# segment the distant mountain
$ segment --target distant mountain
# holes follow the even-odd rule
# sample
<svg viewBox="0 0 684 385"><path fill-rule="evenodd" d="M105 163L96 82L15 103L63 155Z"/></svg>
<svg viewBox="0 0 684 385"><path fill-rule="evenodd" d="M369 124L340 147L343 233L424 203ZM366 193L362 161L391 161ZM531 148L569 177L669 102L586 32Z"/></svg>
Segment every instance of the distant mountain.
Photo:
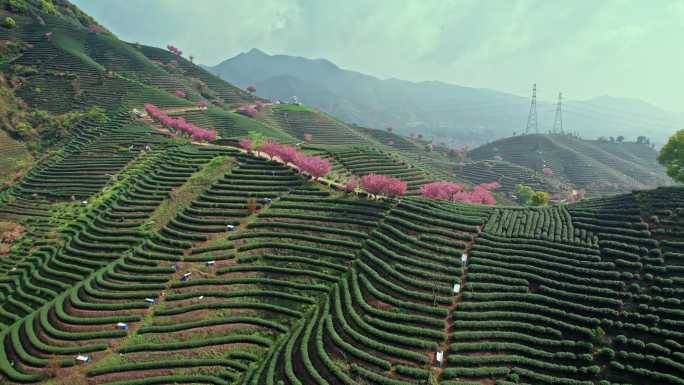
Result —
<svg viewBox="0 0 684 385"><path fill-rule="evenodd" d="M325 59L313 59L284 55L269 55L258 49L252 49L207 69L231 83L244 87L250 84L256 85L258 95L268 98L286 100L296 95L301 102L321 109L345 121L380 128L392 126L402 133L421 133L426 137L445 142L479 144L490 140L509 136L514 132L519 132L524 128L529 108L529 98L488 89L470 88L435 81L413 82L395 79L383 79L344 69ZM587 138L622 136L632 139L640 135L649 136L654 143L661 144L676 129L684 125L684 117L638 100L606 96L584 101L569 101L564 106L564 128L576 132ZM556 103L540 101L538 108L541 133L552 129Z"/></svg>

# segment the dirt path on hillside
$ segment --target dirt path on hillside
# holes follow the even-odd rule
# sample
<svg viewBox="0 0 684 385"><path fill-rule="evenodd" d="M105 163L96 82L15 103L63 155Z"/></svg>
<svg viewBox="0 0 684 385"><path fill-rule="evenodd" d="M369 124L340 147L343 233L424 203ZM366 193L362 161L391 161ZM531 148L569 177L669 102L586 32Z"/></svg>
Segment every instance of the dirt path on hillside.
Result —
<svg viewBox="0 0 684 385"><path fill-rule="evenodd" d="M452 334L454 329L454 315L461 300L463 295L468 276L468 264L470 260L470 251L477 239L484 225L477 225L478 233L473 235L472 239L465 243L463 253L469 256L466 264L462 266L462 270L460 280L460 289L458 294L453 297L453 301L451 305L448 309L448 313L444 329L447 336L447 338L440 347L438 350L444 352L442 364L438 367L442 368L446 366L449 348L453 340ZM488 382L483 382L481 383L485 384Z"/></svg>

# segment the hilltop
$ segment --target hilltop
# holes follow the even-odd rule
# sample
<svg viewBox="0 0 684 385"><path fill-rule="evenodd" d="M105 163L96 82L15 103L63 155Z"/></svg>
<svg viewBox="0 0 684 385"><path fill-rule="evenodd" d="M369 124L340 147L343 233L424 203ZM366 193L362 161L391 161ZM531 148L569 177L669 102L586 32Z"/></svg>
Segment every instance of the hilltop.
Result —
<svg viewBox="0 0 684 385"><path fill-rule="evenodd" d="M670 178L665 175L663 167L656 162L657 152L647 143L600 140L587 140L567 135L551 135L534 134L516 136L492 142L472 150L469 154L471 158L477 161L493 160L498 157L503 161L523 167L541 176L545 167L553 171L554 177L572 184L577 188L586 189L589 193L602 195L619 192L626 192L632 189L643 189L672 184Z"/></svg>
<svg viewBox="0 0 684 385"><path fill-rule="evenodd" d="M396 79L383 79L344 69L325 59L314 59L285 55L270 55L258 49L252 49L212 66L203 67L227 81L240 86L256 85L258 96L288 101L295 94L300 101L318 108L345 121L376 128L393 127L402 134L419 133L436 141L474 146L482 144L487 140L503 138L522 131L526 122L530 98L488 89L471 88L434 81L413 82ZM582 137L595 138L621 135L633 139L642 135L650 136L654 143L663 144L674 128L684 125L684 117L675 113L666 111L639 100L606 96L583 101L566 100L564 122L567 129L578 132ZM549 100L540 100L538 107L542 133L549 130L553 122L555 105Z"/></svg>
<svg viewBox="0 0 684 385"><path fill-rule="evenodd" d="M502 183L499 204L518 182L548 191L566 191L576 184L611 178L622 181L649 176L655 152L644 144L599 142L545 135L514 137L473 150L461 167L454 151L424 139L347 123L308 105L272 103L206 72L171 45L165 49L124 42L65 1L0 1L0 18L11 17L17 26L0 28L1 58L0 152L11 157L0 160L1 175L12 173L0 193L0 381L7 384L92 385L204 384L227 385L416 385L428 383L443 385L680 385L684 382L682 288L684 280L684 188L667 187L544 207L470 204L422 197L419 187L436 180ZM276 156L242 145L247 137L298 146L297 157L322 157L332 168L322 179ZM372 172L406 182L406 196L376 195L343 184ZM547 162L559 176L548 177L538 174Z"/></svg>

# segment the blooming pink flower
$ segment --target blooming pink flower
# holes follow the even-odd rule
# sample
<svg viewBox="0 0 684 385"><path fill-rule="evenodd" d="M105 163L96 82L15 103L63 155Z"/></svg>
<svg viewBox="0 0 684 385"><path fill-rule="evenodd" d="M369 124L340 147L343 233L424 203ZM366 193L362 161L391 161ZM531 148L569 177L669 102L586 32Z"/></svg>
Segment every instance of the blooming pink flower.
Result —
<svg viewBox="0 0 684 385"><path fill-rule="evenodd" d="M372 173L361 177L361 185L366 192L373 195L386 194L390 196L403 196L407 189L407 184L399 179L394 177Z"/></svg>
<svg viewBox="0 0 684 385"><path fill-rule="evenodd" d="M318 156L306 156L301 154L295 158L295 163L300 170L305 172L315 178L318 178L325 175L330 172L331 168L330 164L324 159Z"/></svg>
<svg viewBox="0 0 684 385"><path fill-rule="evenodd" d="M188 122L182 117L175 119L169 116L158 108L158 107L152 104L145 104L144 108L150 117L161 124L162 126L174 129L187 134L194 139L212 141L217 138L217 132L214 130L209 130L201 128L193 124Z"/></svg>
<svg viewBox="0 0 684 385"><path fill-rule="evenodd" d="M437 181L422 186L420 191L424 197L432 199L437 199L479 204L491 205L496 203L490 190L500 187L499 182L484 183L476 187L471 191L467 191L463 185L445 181Z"/></svg>
<svg viewBox="0 0 684 385"><path fill-rule="evenodd" d="M175 90L175 96L182 98L186 98L187 97L187 93L185 91L181 90L177 90L176 92Z"/></svg>
<svg viewBox="0 0 684 385"><path fill-rule="evenodd" d="M550 177L554 175L553 171L552 169L548 167L544 167L542 171L543 171L543 175L546 177Z"/></svg>
<svg viewBox="0 0 684 385"><path fill-rule="evenodd" d="M259 151L264 153L268 155L271 160L276 155L277 149L278 144L270 141L268 141L264 143L258 148Z"/></svg>
<svg viewBox="0 0 684 385"><path fill-rule="evenodd" d="M423 185L420 190L422 195L428 198L433 199L452 200L454 195L459 192L463 190L464 186L460 184L444 181L436 181L438 182L433 182Z"/></svg>
<svg viewBox="0 0 684 385"><path fill-rule="evenodd" d="M303 136L304 140L308 142L310 142L312 139L312 134L308 133L305 133Z"/></svg>
<svg viewBox="0 0 684 385"><path fill-rule="evenodd" d="M237 111L239 113L246 116L254 118L257 114L257 109L254 107L250 105L245 105Z"/></svg>
<svg viewBox="0 0 684 385"><path fill-rule="evenodd" d="M240 139L239 143L242 148L248 151L251 151L253 147L253 144L252 140L247 138L242 138L244 139Z"/></svg>
<svg viewBox="0 0 684 385"><path fill-rule="evenodd" d="M348 180L346 184L345 185L345 191L350 193L354 191L358 188L358 180L354 178L349 180Z"/></svg>
<svg viewBox="0 0 684 385"><path fill-rule="evenodd" d="M287 164L295 161L298 155L297 149L292 146L283 144L278 144L276 147L276 156L281 159L284 164Z"/></svg>

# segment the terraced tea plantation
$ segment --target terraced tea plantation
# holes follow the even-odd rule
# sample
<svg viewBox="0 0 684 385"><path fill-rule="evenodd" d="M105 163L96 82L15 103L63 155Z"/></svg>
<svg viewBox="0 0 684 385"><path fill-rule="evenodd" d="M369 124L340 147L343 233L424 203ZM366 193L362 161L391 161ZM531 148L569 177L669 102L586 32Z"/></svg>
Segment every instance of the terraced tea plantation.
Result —
<svg viewBox="0 0 684 385"><path fill-rule="evenodd" d="M467 183L466 195L482 185L501 185L498 193L511 194L520 183L538 190L560 192L591 185L601 178L617 183L666 184L650 160L651 150L642 146L583 142L578 139L529 135L475 149L462 164L437 147L384 130L351 126L301 104L270 104L206 72L169 45L168 50L122 42L68 2L55 2L55 13L31 0L25 13L11 8L20 2L0 1L0 16L16 19L15 28L0 27L0 38L20 45L17 55L0 60L2 94L21 100L2 112L1 150L0 234L0 384L100 385L195 384L236 385L682 385L684 374L684 188L665 187L547 207L491 206L428 198L422 187L436 181ZM382 194L348 184L373 174L392 181L406 191ZM319 176L302 165L302 158L327 167ZM263 150L269 147L294 153L290 162ZM247 105L260 105L253 117L236 113ZM96 105L104 116L79 115ZM65 133L57 141L42 140L57 131ZM543 175L544 167L553 169L556 175Z"/></svg>

